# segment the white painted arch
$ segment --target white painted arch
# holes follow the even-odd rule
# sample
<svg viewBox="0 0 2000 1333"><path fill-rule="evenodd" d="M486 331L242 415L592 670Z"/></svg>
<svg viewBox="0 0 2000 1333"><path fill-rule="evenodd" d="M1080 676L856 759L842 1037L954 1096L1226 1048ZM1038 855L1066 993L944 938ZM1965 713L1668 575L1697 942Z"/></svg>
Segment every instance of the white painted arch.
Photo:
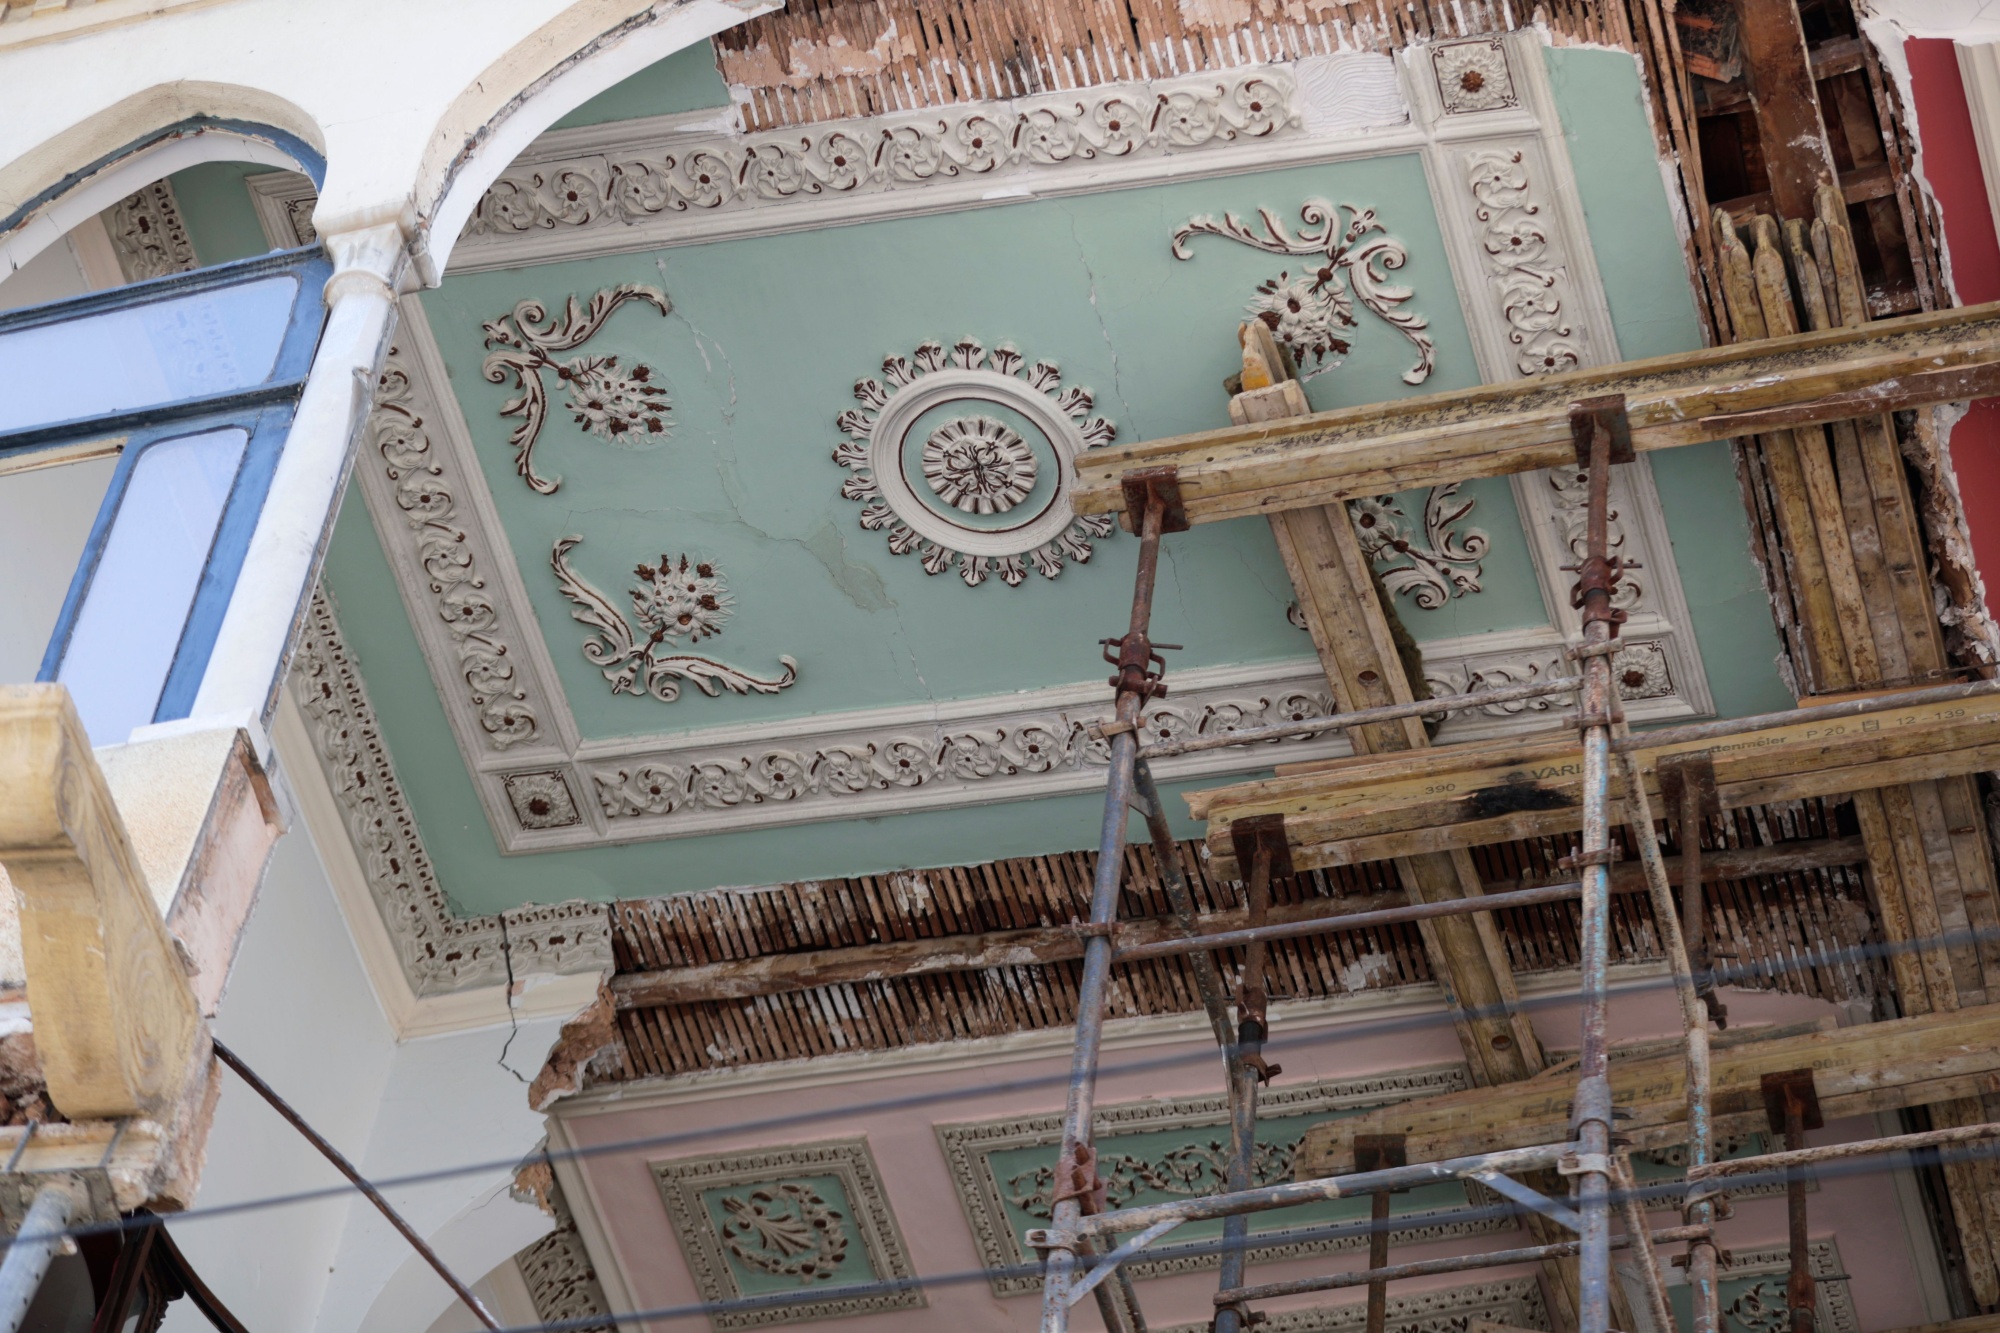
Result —
<svg viewBox="0 0 2000 1333"><path fill-rule="evenodd" d="M335 6L300 5L290 0L227 0L148 13L63 40L0 50L0 221L0 273L20 266L114 188L128 192L183 166L224 156L299 169L297 160L252 136L207 132L161 142L161 135L200 118L268 127L307 144L326 161L315 226L323 237L391 223L403 234L420 278L435 281L458 231L488 184L526 144L564 114L645 66L776 5L778 0L541 0L350 0Z"/></svg>

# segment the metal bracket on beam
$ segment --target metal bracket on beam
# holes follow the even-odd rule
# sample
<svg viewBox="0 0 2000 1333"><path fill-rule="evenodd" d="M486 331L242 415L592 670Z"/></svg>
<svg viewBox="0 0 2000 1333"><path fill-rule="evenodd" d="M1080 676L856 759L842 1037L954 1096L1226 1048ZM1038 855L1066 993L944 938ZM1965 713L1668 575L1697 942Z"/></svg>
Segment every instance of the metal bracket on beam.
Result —
<svg viewBox="0 0 2000 1333"><path fill-rule="evenodd" d="M1610 434L1610 462L1614 464L1634 462L1636 458L1625 399L1621 393L1576 401L1570 405L1570 424L1578 467L1587 469L1589 465L1593 427L1601 424Z"/></svg>
<svg viewBox="0 0 2000 1333"><path fill-rule="evenodd" d="M1824 1122L1814 1083L1812 1069L1804 1068L1762 1075L1760 1085L1768 1121L1773 1133L1784 1135L1787 1124L1788 1102L1797 1105L1802 1130L1816 1130L1822 1128Z"/></svg>
<svg viewBox="0 0 2000 1333"><path fill-rule="evenodd" d="M1125 505L1119 524L1128 532L1138 534L1151 499L1157 496L1162 508L1162 533L1186 532L1190 527L1179 485L1177 468L1169 465L1126 472L1120 477Z"/></svg>
<svg viewBox="0 0 2000 1333"><path fill-rule="evenodd" d="M1699 814L1705 817L1719 815L1721 811L1711 750L1664 755L1659 759L1656 771L1662 795L1665 814L1678 818L1683 808L1684 796L1690 784L1698 802Z"/></svg>
<svg viewBox="0 0 2000 1333"><path fill-rule="evenodd" d="M1290 848L1286 835L1283 814L1275 813L1245 817L1232 821L1230 828L1232 841L1240 872L1247 878L1257 852L1264 849L1269 855L1269 874L1274 877L1294 875Z"/></svg>

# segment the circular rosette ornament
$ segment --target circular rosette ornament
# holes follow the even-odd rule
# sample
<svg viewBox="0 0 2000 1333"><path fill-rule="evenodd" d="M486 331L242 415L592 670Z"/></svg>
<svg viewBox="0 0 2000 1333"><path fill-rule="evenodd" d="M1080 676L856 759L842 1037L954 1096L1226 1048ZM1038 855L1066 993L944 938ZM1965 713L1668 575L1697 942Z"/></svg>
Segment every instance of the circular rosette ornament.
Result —
<svg viewBox="0 0 2000 1333"><path fill-rule="evenodd" d="M860 406L841 412L835 422L847 438L834 449L834 461L851 471L840 493L863 504L860 521L865 529L885 532L892 554L918 553L925 572L935 575L954 569L969 587L996 576L1011 587L1024 582L1030 569L1054 579L1069 561L1088 562L1097 541L1115 533L1112 517L1075 515L1076 460L1084 451L1115 439L1115 424L1092 414L1093 398L1087 388L1065 387L1054 362L1029 362L1012 346L986 347L968 338L948 348L925 342L910 357L892 356L883 361L882 376L859 379L853 392Z"/></svg>

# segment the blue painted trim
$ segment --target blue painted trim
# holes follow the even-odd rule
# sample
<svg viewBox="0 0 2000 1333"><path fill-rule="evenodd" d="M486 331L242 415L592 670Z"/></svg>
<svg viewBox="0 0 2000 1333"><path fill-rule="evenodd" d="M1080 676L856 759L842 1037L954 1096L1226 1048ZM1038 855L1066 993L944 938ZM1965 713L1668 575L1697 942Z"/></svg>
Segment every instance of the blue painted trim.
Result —
<svg viewBox="0 0 2000 1333"><path fill-rule="evenodd" d="M288 381L91 418L77 419L0 434L0 462L89 438L130 437L163 427L216 414L296 401L303 391L304 379Z"/></svg>
<svg viewBox="0 0 2000 1333"><path fill-rule="evenodd" d="M317 248L308 247L271 254L0 314L0 335L284 275L295 275L298 282L290 317L267 379L260 385L217 394L0 432L0 458L61 444L81 436L127 434L210 413L296 399L309 372L325 318L322 290L332 271L331 261Z"/></svg>
<svg viewBox="0 0 2000 1333"><path fill-rule="evenodd" d="M308 143L287 131L251 122L196 115L133 140L71 172L0 219L0 238L19 227L39 210L113 164L169 140L220 131L267 143L289 156L318 187L323 185L326 164L322 155Z"/></svg>
<svg viewBox="0 0 2000 1333"><path fill-rule="evenodd" d="M320 246L306 246L257 256L19 308L0 313L0 334L127 307L154 303L167 298L250 282L295 271L301 281L300 295L318 298L333 266ZM319 306L317 299L303 304Z"/></svg>
<svg viewBox="0 0 2000 1333"><path fill-rule="evenodd" d="M149 449L159 444L233 427L244 429L249 436L218 525L161 695L190 706L240 571L294 413L291 403L275 407L219 414L150 431L128 443L121 454L66 595L36 679L45 682L57 680L78 617L85 602L138 463ZM161 714L156 703L156 720L168 720L186 713Z"/></svg>
<svg viewBox="0 0 2000 1333"><path fill-rule="evenodd" d="M294 415L289 404L263 410L252 425L244 457L213 541L177 650L153 718L157 722L185 718L191 711L242 568Z"/></svg>

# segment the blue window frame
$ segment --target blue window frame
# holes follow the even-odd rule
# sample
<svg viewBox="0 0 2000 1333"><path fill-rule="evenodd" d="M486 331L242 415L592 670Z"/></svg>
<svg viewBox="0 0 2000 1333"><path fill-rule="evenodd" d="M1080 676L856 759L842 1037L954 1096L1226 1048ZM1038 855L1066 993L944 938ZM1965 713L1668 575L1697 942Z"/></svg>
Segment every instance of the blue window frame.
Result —
<svg viewBox="0 0 2000 1333"><path fill-rule="evenodd" d="M0 471L37 457L119 451L118 461L37 676L69 685L95 744L119 743L135 726L189 715L277 465L322 327L321 291L331 266L317 247L271 255L0 315Z"/></svg>

